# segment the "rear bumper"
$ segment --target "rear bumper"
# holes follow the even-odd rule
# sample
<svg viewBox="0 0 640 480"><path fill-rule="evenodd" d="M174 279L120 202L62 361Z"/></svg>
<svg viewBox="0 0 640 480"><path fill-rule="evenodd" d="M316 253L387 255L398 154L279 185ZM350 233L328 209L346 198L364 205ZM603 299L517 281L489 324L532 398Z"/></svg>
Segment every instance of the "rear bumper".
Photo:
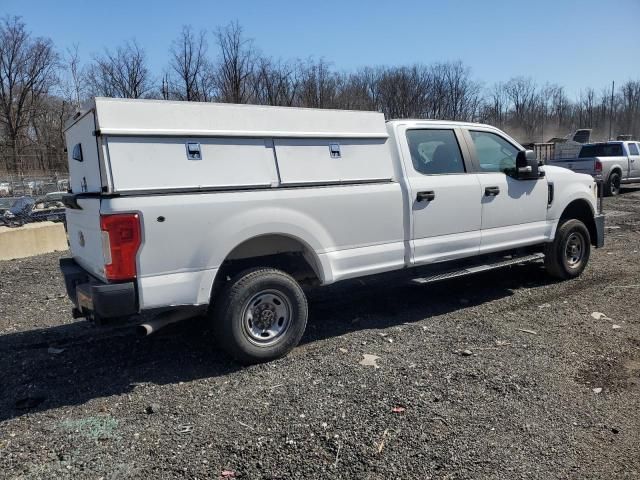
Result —
<svg viewBox="0 0 640 480"><path fill-rule="evenodd" d="M138 313L138 303L137 294L134 282L108 284L101 281L92 276L71 258L62 258L60 262L60 269L63 275L68 296L75 305L74 317L91 317L97 320L131 316Z"/></svg>
<svg viewBox="0 0 640 480"><path fill-rule="evenodd" d="M600 248L604 246L604 236L605 218L605 214L596 214L594 218L596 229L597 237L596 235L595 247Z"/></svg>

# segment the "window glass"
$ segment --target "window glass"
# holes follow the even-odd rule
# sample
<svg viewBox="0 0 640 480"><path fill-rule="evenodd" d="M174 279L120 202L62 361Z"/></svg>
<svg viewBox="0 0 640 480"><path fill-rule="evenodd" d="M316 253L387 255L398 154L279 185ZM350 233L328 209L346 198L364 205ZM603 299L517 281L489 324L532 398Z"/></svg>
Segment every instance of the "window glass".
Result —
<svg viewBox="0 0 640 480"><path fill-rule="evenodd" d="M606 144L602 144L586 145L582 147L579 153L579 158L598 157L619 156L623 156L622 143Z"/></svg>
<svg viewBox="0 0 640 480"><path fill-rule="evenodd" d="M480 170L487 172L501 172L508 173L516 168L516 158L519 150L513 145L498 135L489 132L475 131L469 131L473 141L478 159Z"/></svg>
<svg viewBox="0 0 640 480"><path fill-rule="evenodd" d="M629 146L630 155L639 155L639 153L637 145L633 143L630 143Z"/></svg>
<svg viewBox="0 0 640 480"><path fill-rule="evenodd" d="M413 163L415 170L423 174L429 175L434 174L457 174L466 172L460 148L453 130L444 130L426 129L424 130L407 130L407 139Z"/></svg>

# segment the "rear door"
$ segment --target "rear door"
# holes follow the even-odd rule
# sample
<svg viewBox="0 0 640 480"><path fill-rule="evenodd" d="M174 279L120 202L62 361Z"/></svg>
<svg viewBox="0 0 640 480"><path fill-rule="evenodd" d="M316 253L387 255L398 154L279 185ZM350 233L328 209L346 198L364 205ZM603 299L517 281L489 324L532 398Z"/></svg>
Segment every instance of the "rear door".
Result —
<svg viewBox="0 0 640 480"><path fill-rule="evenodd" d="M466 137L478 174L481 192L482 216L480 253L487 253L540 243L546 240L548 232L546 218L547 211L548 185L544 177L535 179L519 180L508 174L515 170L517 153L521 149L503 136L492 130L480 127L466 130Z"/></svg>
<svg viewBox="0 0 640 480"><path fill-rule="evenodd" d="M401 128L399 134L405 136L407 142L401 142L405 169L410 189L411 215L412 263L417 265L456 259L476 255L480 244L480 223L481 217L480 188L477 175L471 171L466 152L463 148L459 129L435 126L422 128L417 127Z"/></svg>
<svg viewBox="0 0 640 480"><path fill-rule="evenodd" d="M73 193L97 192L101 192L103 183L101 176L101 170L99 158L97 138L94 133L96 129L93 110L85 114L68 128L65 133L65 138L67 147L70 179L70 187Z"/></svg>
<svg viewBox="0 0 640 480"><path fill-rule="evenodd" d="M70 179L70 188L73 194L92 193L101 192L103 186L99 156L97 138L94 134L95 128L94 111L89 111L67 129L65 133L68 156ZM90 273L99 278L104 279L104 257L102 247L102 236L100 228L100 198L78 198L77 203L80 208L66 208L66 222L68 238L73 259Z"/></svg>

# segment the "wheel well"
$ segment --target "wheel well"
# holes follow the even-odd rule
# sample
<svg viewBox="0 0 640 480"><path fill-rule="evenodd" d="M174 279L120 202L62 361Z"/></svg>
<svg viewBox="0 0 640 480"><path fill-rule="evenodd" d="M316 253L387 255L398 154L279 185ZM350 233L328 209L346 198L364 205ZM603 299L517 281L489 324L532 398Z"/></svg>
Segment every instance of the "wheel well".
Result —
<svg viewBox="0 0 640 480"><path fill-rule="evenodd" d="M300 240L286 235L270 234L252 238L235 247L227 256L220 268L215 279L212 294L227 281L239 272L252 267L267 267L276 268L289 274L301 284L311 285L320 284L320 268L315 257L313 250Z"/></svg>
<svg viewBox="0 0 640 480"><path fill-rule="evenodd" d="M608 175L608 178L610 178L612 173L617 172L620 176L622 175L622 171L621 168L617 167L613 167L615 168L612 168Z"/></svg>
<svg viewBox="0 0 640 480"><path fill-rule="evenodd" d="M597 231L594 218L594 214L591 205L585 200L574 200L564 210L560 218L560 224L563 220L576 219L582 221L590 232L591 242L594 246L597 241Z"/></svg>

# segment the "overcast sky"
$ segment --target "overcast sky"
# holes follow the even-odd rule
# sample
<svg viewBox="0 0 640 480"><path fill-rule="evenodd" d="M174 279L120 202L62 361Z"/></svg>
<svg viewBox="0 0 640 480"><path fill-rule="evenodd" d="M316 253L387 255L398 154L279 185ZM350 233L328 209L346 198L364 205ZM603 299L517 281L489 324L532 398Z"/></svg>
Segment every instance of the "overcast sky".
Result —
<svg viewBox="0 0 640 480"><path fill-rule="evenodd" d="M533 0L385 1L317 0L312 2L286 0L257 1L171 0L140 1L130 0L85 1L77 0L0 0L0 15L20 15L35 35L50 37L61 51L77 42L84 62L93 54L133 38L145 49L154 73L161 73L165 67L170 44L185 24L210 31L233 20L238 20L245 32L265 54L284 59L323 57L340 70L349 70L368 65L392 65L454 60L461 60L472 69L473 76L487 85L519 75L532 77L540 83L551 82L565 86L572 99L589 85L599 90L630 79L640 79L640 0Z"/></svg>

